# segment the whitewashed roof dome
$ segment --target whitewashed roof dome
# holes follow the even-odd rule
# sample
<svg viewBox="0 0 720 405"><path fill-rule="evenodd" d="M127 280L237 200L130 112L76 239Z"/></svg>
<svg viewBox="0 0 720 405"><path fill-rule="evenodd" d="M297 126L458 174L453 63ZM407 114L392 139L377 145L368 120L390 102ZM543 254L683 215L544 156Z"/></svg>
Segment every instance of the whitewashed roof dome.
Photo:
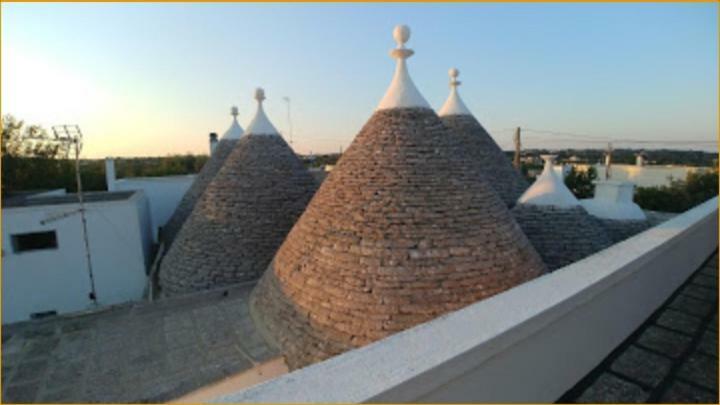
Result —
<svg viewBox="0 0 720 405"><path fill-rule="evenodd" d="M559 207L564 208L579 206L581 204L564 183L563 179L554 171L553 166L555 155L543 155L541 156L545 161L543 172L518 200L518 204L527 204Z"/></svg>
<svg viewBox="0 0 720 405"><path fill-rule="evenodd" d="M231 114L233 118L231 125L228 129L223 135L221 139L233 140L237 140L244 134L244 130L242 128L239 124L237 119L238 113L238 106L231 106Z"/></svg>
<svg viewBox="0 0 720 405"><path fill-rule="evenodd" d="M263 108L263 102L265 99L265 94L263 88L257 88L255 92L255 98L258 104L255 116L253 118L249 124L246 131L247 135L274 135L279 136L279 131L275 128L266 115Z"/></svg>
<svg viewBox="0 0 720 405"><path fill-rule="evenodd" d="M390 51L390 56L397 61L395 72L390 85L376 109L380 110L396 108L430 108L429 104L416 87L409 74L405 60L413 55L414 51L405 47L405 43L409 40L410 34L410 28L405 25L397 25L393 31L393 36L397 44L396 48Z"/></svg>
<svg viewBox="0 0 720 405"><path fill-rule="evenodd" d="M438 115L442 117L452 115L473 115L466 106L459 94L457 88L462 83L456 79L459 75L459 70L455 68L451 68L448 73L450 77L450 93L444 104L438 112Z"/></svg>

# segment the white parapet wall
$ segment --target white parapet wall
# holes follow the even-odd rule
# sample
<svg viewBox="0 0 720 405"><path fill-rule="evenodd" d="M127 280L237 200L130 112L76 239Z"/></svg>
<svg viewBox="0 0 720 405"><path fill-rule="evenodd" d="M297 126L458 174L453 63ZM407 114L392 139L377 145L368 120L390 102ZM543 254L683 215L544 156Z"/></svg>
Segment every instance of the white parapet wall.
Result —
<svg viewBox="0 0 720 405"><path fill-rule="evenodd" d="M152 233L153 241L157 243L159 240L159 229L166 224L178 206L184 195L191 185L197 175L179 175L175 176L125 178L113 181L113 190L123 191L134 190L142 190L148 198L150 209L150 216L152 227ZM110 188L110 182L107 187Z"/></svg>
<svg viewBox="0 0 720 405"><path fill-rule="evenodd" d="M53 194L41 198L36 196L28 198L29 203L2 207L2 324L29 320L34 314L54 312L60 314L97 309L89 295L91 289L81 217L76 195L64 196ZM147 198L142 191L128 193L85 193L85 214L89 249L98 305L105 306L142 299L147 280L147 271L151 250L151 232ZM28 250L19 245L19 239L45 234L44 246L38 246L36 241Z"/></svg>
<svg viewBox="0 0 720 405"><path fill-rule="evenodd" d="M583 260L485 300L366 346L246 389L214 399L213 402L337 402L553 402L579 381L635 330L696 270L718 246L718 201L717 197L685 213Z"/></svg>

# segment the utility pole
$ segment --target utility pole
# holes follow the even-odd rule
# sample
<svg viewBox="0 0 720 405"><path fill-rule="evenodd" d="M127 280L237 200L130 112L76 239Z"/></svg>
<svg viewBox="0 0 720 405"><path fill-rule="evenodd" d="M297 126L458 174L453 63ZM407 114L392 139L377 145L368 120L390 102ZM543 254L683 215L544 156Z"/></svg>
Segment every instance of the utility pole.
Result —
<svg viewBox="0 0 720 405"><path fill-rule="evenodd" d="M513 165L519 172L521 169L520 161L521 143L521 128L517 127L513 138L515 147L514 159L513 160Z"/></svg>
<svg viewBox="0 0 720 405"><path fill-rule="evenodd" d="M611 174L612 154L612 144L610 141L607 146L606 154L605 159L605 180L607 180L611 178Z"/></svg>

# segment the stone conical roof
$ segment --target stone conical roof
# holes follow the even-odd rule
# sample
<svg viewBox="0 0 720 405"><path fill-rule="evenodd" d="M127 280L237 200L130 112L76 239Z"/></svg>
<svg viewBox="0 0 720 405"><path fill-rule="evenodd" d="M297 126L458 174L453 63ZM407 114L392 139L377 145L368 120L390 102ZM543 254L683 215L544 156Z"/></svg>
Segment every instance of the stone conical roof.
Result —
<svg viewBox="0 0 720 405"><path fill-rule="evenodd" d="M553 169L554 155L542 155L545 162L544 170L530 188L526 191L512 210L513 215L548 267L552 271L575 262L606 248L612 244L611 238L598 220L589 215Z"/></svg>
<svg viewBox="0 0 720 405"><path fill-rule="evenodd" d="M449 73L451 78L450 84L451 90L447 100L438 113L443 123L453 131L454 136L458 137L469 146L465 151L472 154L483 165L485 177L491 185L498 193L508 207L512 207L520 196L528 187L527 181L523 177L512 165L499 146L479 122L470 112L460 97L457 88L460 84L456 79L459 74L458 69L451 69Z"/></svg>
<svg viewBox="0 0 720 405"><path fill-rule="evenodd" d="M431 108L414 105L407 107L403 97L390 97L395 101L386 103L387 96L342 156L284 242L251 297L251 309L254 320L266 337L283 351L290 368L297 368L387 336L505 290L542 274L545 267L497 194L481 177L482 167L460 152L465 147L446 128ZM407 52L395 54L402 59ZM407 75L405 84L412 83Z"/></svg>
<svg viewBox="0 0 720 405"><path fill-rule="evenodd" d="M224 164L198 201L192 213L182 227L161 265L159 276L160 287L163 295L171 295L213 288L257 279L267 267L278 247L303 210L315 191L316 183L292 150L270 124L258 127L250 125L228 157ZM270 123L262 110L263 93L260 89L256 95L258 102L258 111L253 121L264 120Z"/></svg>
<svg viewBox="0 0 720 405"><path fill-rule="evenodd" d="M230 110L233 118L230 126L216 146L208 160L204 165L189 188L185 193L178 206L169 220L162 228L162 240L165 245L166 252L172 243L180 229L192 211L197 201L220 169L241 136L244 132L237 121L238 109L234 105Z"/></svg>

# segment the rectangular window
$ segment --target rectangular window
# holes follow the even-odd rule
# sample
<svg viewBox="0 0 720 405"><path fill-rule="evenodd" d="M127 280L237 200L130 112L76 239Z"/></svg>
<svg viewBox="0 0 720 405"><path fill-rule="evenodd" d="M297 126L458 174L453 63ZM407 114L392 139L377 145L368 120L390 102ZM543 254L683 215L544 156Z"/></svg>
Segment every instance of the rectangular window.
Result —
<svg viewBox="0 0 720 405"><path fill-rule="evenodd" d="M58 249L56 231L48 231L46 232L37 232L21 234L16 234L11 236L12 245L14 253L19 253L28 251L50 249Z"/></svg>

